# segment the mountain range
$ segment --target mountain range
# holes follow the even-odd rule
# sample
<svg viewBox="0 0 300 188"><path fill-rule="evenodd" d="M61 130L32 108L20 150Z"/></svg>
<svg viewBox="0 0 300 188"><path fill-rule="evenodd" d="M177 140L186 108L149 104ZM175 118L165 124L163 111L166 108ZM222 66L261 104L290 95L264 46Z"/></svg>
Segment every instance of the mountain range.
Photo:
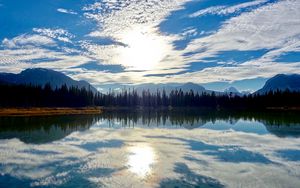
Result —
<svg viewBox="0 0 300 188"><path fill-rule="evenodd" d="M54 70L39 68L36 68L32 69L27 69L23 71L18 74L8 73L0 73L0 83L13 84L24 84L39 85L43 86L48 83L50 83L51 87L54 88L58 87L58 88L65 84L69 87L74 86L79 88L83 88L90 89L94 92L98 92L97 91L92 85L85 81L81 80L82 81L77 81L71 78L60 72L54 71Z"/></svg>
<svg viewBox="0 0 300 188"><path fill-rule="evenodd" d="M125 88L133 88L139 93L140 93L144 90L148 90L152 93L156 92L158 90L163 91L161 90L165 90L166 93L170 93L173 90L177 90L181 89L183 92L187 92L191 90L192 90L196 92L202 93L207 91L205 88L197 84L193 83L186 83L181 85L171 84L153 84L149 83L151 84L141 84L133 86L125 86Z"/></svg>
<svg viewBox="0 0 300 188"><path fill-rule="evenodd" d="M267 93L267 92L271 91L275 91L277 90L282 91L287 90L300 92L300 75L298 74L293 74L289 75L283 74L279 74L275 76L266 81L265 85L263 86L264 87L255 92L259 94L261 94Z"/></svg>
<svg viewBox="0 0 300 188"><path fill-rule="evenodd" d="M65 84L69 87L74 86L80 88L90 88L93 92L97 92L96 88L92 86L92 85L85 81L78 81L71 78L60 72L48 69L40 68L35 68L33 69L27 69L23 71L18 74L8 73L0 73L0 83L13 84L21 84L44 85L49 82L53 88L60 87ZM187 92L193 90L194 92L211 94L213 91L217 95L226 95L231 94L240 96L250 94L247 92L239 92L236 88L232 87L226 89L222 92L209 90L205 89L203 86L193 83L189 82L184 84L175 83L169 84L156 84L150 83L135 85L122 85L121 88L134 88L139 94L144 90L148 90L153 93L160 89L160 91L165 90L167 94L173 90L177 90L181 89L183 92ZM289 75L283 74L278 74L268 80L262 88L254 93L263 94L272 91L280 90L283 91L287 89L291 91L300 91L300 75L296 74ZM118 90L115 88L111 88L115 91ZM120 86L118 89L120 90Z"/></svg>
<svg viewBox="0 0 300 188"><path fill-rule="evenodd" d="M151 93L156 93L158 89L161 93L163 90L168 94L172 91L177 90L181 90L184 92L188 92L192 90L193 90L194 93L198 93L200 94L204 93L211 94L214 92L217 95L231 94L236 95L241 95L239 96L250 93L243 92L239 92L236 88L232 87L229 88L223 91L217 91L209 90L202 86L198 84L190 82L186 83L169 83L159 84L149 83L133 85L123 85L119 84L114 86L115 85L110 85L110 87L109 88L115 92L119 92L123 90L124 89L134 89L139 94L141 94L145 89L145 91L149 91ZM103 87L102 92L106 93L110 91L104 88Z"/></svg>

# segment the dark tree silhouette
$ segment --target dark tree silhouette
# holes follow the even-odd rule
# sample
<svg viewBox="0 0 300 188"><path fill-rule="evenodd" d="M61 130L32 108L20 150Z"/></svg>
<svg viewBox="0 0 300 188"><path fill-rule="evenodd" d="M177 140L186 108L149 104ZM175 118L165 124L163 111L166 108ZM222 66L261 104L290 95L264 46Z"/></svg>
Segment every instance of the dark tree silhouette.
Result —
<svg viewBox="0 0 300 188"><path fill-rule="evenodd" d="M48 83L43 86L35 86L30 84L28 85L6 85L4 84L0 85L0 106L3 107L67 107L65 106L72 107L76 107L91 106L95 105L96 97L100 98L100 93L94 94L91 90L84 88L80 89L77 87L69 87L69 88L65 85L59 88L52 88L50 84Z"/></svg>
<svg viewBox="0 0 300 188"><path fill-rule="evenodd" d="M196 107L218 109L234 108L243 109L249 108L254 109L264 109L270 107L300 107L300 92L293 92L288 90L271 92L262 95L258 94L246 95L242 96L230 94L218 95L217 96L214 92L210 93L205 92L201 93L196 92L196 94L192 89L188 92L183 92L181 89L172 91L167 95L164 89L162 92L158 90L152 94L149 90L143 90L139 96L134 89L130 90L125 90L125 88L122 92L116 93L110 91L107 95L101 95L96 97L97 105L106 106L133 107L155 107L153 108L162 107Z"/></svg>
<svg viewBox="0 0 300 188"><path fill-rule="evenodd" d="M149 107L153 108L166 107L195 107L200 108L223 109L235 108L236 109L264 109L270 107L284 107L288 108L293 107L300 107L300 93L288 90L269 92L262 95L256 94L240 96L231 94L217 95L214 92L210 93L199 93L192 90L184 93L181 89L177 90L173 90L168 95L165 90L153 92L146 90L142 91L140 95L135 89L124 89L120 92L114 92L110 90L108 94L96 93L92 92L89 88L67 87L65 84L59 88L52 88L49 83L43 86L27 85L10 85L0 84L0 107L72 107L95 106L120 107L129 107L133 108L140 107Z"/></svg>

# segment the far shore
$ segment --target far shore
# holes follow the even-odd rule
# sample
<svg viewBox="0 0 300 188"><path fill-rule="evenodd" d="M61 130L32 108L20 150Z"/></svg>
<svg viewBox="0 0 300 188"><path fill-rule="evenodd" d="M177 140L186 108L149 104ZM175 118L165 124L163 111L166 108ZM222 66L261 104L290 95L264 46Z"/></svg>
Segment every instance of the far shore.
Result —
<svg viewBox="0 0 300 188"><path fill-rule="evenodd" d="M44 116L63 115L75 115L94 114L99 114L103 112L102 108L100 107L32 107L28 108L0 108L0 117L7 116Z"/></svg>

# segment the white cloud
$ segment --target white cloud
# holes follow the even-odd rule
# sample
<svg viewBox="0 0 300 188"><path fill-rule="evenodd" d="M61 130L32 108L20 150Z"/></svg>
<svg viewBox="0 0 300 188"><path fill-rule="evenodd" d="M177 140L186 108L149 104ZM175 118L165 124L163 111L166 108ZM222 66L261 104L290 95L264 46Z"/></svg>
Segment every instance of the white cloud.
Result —
<svg viewBox="0 0 300 188"><path fill-rule="evenodd" d="M35 35L22 34L22 35L16 37L10 40L6 38L3 39L2 44L4 46L8 48L14 48L30 46L52 46L56 45L54 41L50 38L45 36Z"/></svg>
<svg viewBox="0 0 300 188"><path fill-rule="evenodd" d="M194 73L189 73L171 78L178 80L188 79L196 80L199 82L210 82L224 80L235 80L259 77L269 77L279 73L299 73L299 63L289 64L275 63L273 62L280 54L299 50L300 28L300 11L299 13L300 5L299 1L287 0L267 5L246 13L242 13L240 16L234 17L225 22L223 26L214 34L201 38L196 39L191 42L184 51L186 53L195 52L195 54L185 58L185 62L196 62L209 57L217 57L218 52L235 50L239 51L258 50L264 50L269 49L269 52L254 61L250 61L236 67L223 67L207 68L202 71Z"/></svg>
<svg viewBox="0 0 300 188"><path fill-rule="evenodd" d="M277 74L284 73L288 74L293 73L300 74L300 62L296 63L289 64L272 62L258 61L249 61L238 66L228 67L224 67L220 66L216 67L206 68L201 71L171 76L168 77L175 82L185 82L186 79L192 82L199 83L203 83L223 81L229 82L244 79L251 79L259 77L263 77L268 78L273 76Z"/></svg>
<svg viewBox="0 0 300 188"><path fill-rule="evenodd" d="M24 69L31 68L36 68L40 67L52 69L63 72L66 71L72 67L78 66L89 62L93 60L93 59L78 53L71 49L71 51L67 48L61 49L64 51L55 51L41 47L24 46L26 47L1 50L0 63L0 72L19 72ZM47 61L47 59L55 59L52 61ZM34 63L32 62L37 61Z"/></svg>
<svg viewBox="0 0 300 188"><path fill-rule="evenodd" d="M190 28L192 27L185 29L180 35L184 37L188 37L192 36L195 37L198 33L197 29L195 28ZM203 32L199 33L201 34L205 33Z"/></svg>
<svg viewBox="0 0 300 188"><path fill-rule="evenodd" d="M280 1L279 3L275 3L270 5L264 6L248 13L244 13L239 16L230 19L214 34L207 37L194 40L190 45L188 50L195 51L192 49L197 49L205 47L209 49L222 50L249 50L266 49L279 48L291 40L299 38L300 30L300 11L299 13L300 3L297 1Z"/></svg>
<svg viewBox="0 0 300 188"><path fill-rule="evenodd" d="M94 3L83 8L86 17L97 21L99 25L102 35L109 35L107 36L116 35L122 33L124 29L127 30L131 27L138 25L155 26L158 24L173 10L179 9L187 0L152 0L146 1L132 0L126 1L118 0L113 1L103 1Z"/></svg>
<svg viewBox="0 0 300 188"><path fill-rule="evenodd" d="M198 11L188 16L191 17L198 17L203 16L209 14L222 15L226 15L230 14L235 13L243 9L256 6L268 2L268 0L255 0L257 1L253 1L239 4L231 6L217 6L209 7Z"/></svg>
<svg viewBox="0 0 300 188"><path fill-rule="evenodd" d="M77 15L77 13L71 10L64 9L62 8L58 8L57 11L61 13L70 14Z"/></svg>
<svg viewBox="0 0 300 188"><path fill-rule="evenodd" d="M75 37L75 36L71 34L67 31L63 29L57 29L41 28L33 28L33 31L40 34L40 35L45 36L56 39L60 41L67 42L71 42L71 39Z"/></svg>
<svg viewBox="0 0 300 188"><path fill-rule="evenodd" d="M202 9L188 16L191 17L193 17L191 18L196 17L203 16L209 14L216 14L226 7L227 6L214 6L212 7L207 8L203 9Z"/></svg>
<svg viewBox="0 0 300 188"><path fill-rule="evenodd" d="M242 9L243 9L255 6L268 2L268 0L258 0L254 1L243 3L237 5L231 6L221 10L220 11L218 14L223 15L221 14L225 15L234 13L240 11Z"/></svg>

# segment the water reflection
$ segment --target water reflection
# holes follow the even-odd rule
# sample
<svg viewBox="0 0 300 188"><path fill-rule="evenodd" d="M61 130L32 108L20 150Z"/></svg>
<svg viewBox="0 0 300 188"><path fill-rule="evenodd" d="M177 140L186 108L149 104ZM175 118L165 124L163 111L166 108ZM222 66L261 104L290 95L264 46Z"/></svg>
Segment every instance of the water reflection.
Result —
<svg viewBox="0 0 300 188"><path fill-rule="evenodd" d="M78 115L74 116L68 116L30 117L0 117L0 139L8 139L17 138L25 143L43 144L59 140L76 131L83 131L88 129L99 120L99 116L91 115Z"/></svg>
<svg viewBox="0 0 300 188"><path fill-rule="evenodd" d="M101 126L114 128L123 127L134 127L139 126L152 128L155 127L178 128L193 129L201 127L210 129L221 130L231 130L264 134L270 133L279 137L300 137L300 115L296 112L259 112L215 111L190 109L184 110L157 110L131 111L127 110L113 111L107 111L100 115L87 115L65 116L35 117L0 117L0 139L6 139L17 138L25 143L43 144L59 140L76 131L82 131L87 130L92 126L96 124L101 124Z"/></svg>
<svg viewBox="0 0 300 188"><path fill-rule="evenodd" d="M138 176L142 178L144 178L147 176L151 175L152 166L153 166L156 160L156 155L153 148L151 147L147 144L140 144L138 145L129 147L128 150L130 154L129 154L128 158L128 162L129 170L134 173Z"/></svg>
<svg viewBox="0 0 300 188"><path fill-rule="evenodd" d="M268 131L269 132L279 137L288 137L286 136L293 137L300 137L300 123L298 124L290 124L284 125L286 124L278 125L272 125L265 123L265 125Z"/></svg>
<svg viewBox="0 0 300 188"><path fill-rule="evenodd" d="M176 163L175 166L174 171L182 175L179 179L165 179L160 182L160 187L163 188L177 188L181 187L196 188L196 187L203 188L217 188L226 187L223 185L217 180L210 177L199 175L195 173L184 163Z"/></svg>
<svg viewBox="0 0 300 188"><path fill-rule="evenodd" d="M193 109L187 109L183 110L160 110L130 111L126 110L112 111L108 111L101 115L101 119L107 121L107 125L110 127L133 127L137 126L152 127L160 127L193 129L203 127L210 129L226 130L230 129L238 131L252 132L254 133L263 134L270 133L280 137L300 137L300 117L299 112L290 112L286 111L282 112L276 111L264 111L260 112L246 111L217 111Z"/></svg>
<svg viewBox="0 0 300 188"><path fill-rule="evenodd" d="M97 116L66 116L14 118L0 117L0 187L296 187L300 186L300 160L299 115L294 112L256 112L237 112L203 111L193 109L182 111L175 110L167 111L109 111Z"/></svg>

